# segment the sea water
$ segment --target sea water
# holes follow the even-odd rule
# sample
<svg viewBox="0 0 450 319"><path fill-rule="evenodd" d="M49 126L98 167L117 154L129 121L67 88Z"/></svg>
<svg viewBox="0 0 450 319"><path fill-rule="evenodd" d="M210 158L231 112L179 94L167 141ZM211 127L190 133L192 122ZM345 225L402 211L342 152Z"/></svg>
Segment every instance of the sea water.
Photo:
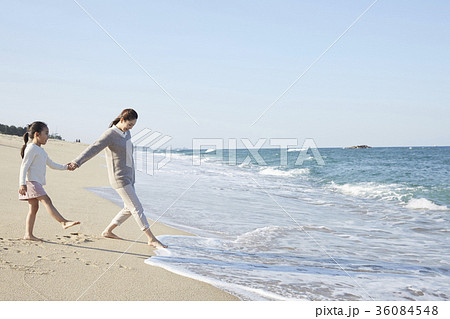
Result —
<svg viewBox="0 0 450 319"><path fill-rule="evenodd" d="M265 162L257 161L248 150L238 150L231 163L228 151L203 150L199 157L189 150L173 151L170 161L164 166L150 173L144 164L142 151L136 152L137 174L136 188L148 217L190 232L197 236L163 236L158 238L170 247L158 250L146 263L213 284L246 300L448 300L450 296L450 147L415 147L409 148L335 149L318 149L326 165L319 165L314 156L309 153L301 165L295 164L301 150L293 149L287 152L287 165L281 165L281 151L276 149L263 149L258 152ZM98 193L117 202L118 196L110 189L94 189ZM166 154L155 154L154 164Z"/></svg>

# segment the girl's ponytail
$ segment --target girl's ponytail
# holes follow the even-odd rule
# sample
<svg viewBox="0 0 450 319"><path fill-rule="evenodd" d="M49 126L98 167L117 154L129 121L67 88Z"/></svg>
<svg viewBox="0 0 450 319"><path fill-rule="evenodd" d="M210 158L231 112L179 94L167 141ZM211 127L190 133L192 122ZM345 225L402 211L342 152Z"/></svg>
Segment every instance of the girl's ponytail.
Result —
<svg viewBox="0 0 450 319"><path fill-rule="evenodd" d="M22 146L20 154L23 159L24 156L24 152L27 145L29 138L29 134L28 132L29 128L29 124L27 127L27 131L23 136L24 141L24 145Z"/></svg>
<svg viewBox="0 0 450 319"><path fill-rule="evenodd" d="M111 123L109 127L113 127L112 126L117 124L122 118L126 121L128 121L138 119L138 115L136 111L130 108L128 109L124 109L119 116L114 119Z"/></svg>

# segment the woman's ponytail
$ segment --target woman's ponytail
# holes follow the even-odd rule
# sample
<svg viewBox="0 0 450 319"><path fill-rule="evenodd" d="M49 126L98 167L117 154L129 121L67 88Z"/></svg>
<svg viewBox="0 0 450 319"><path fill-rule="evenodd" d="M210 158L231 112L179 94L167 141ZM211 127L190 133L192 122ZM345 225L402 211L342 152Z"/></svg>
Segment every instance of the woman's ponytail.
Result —
<svg viewBox="0 0 450 319"><path fill-rule="evenodd" d="M111 127L116 124L119 123L122 118L126 121L128 121L138 119L138 115L136 111L130 108L128 109L124 109L119 116L114 119L111 123L109 127Z"/></svg>
<svg viewBox="0 0 450 319"><path fill-rule="evenodd" d="M118 117L112 121L109 127L113 127L111 126L115 125L120 121L121 117L120 116Z"/></svg>

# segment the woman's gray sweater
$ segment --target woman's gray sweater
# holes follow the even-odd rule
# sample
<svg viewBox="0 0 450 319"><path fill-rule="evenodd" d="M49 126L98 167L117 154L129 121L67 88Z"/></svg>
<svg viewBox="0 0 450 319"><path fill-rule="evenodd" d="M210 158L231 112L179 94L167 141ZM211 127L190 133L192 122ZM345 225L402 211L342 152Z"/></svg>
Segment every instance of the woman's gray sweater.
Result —
<svg viewBox="0 0 450 319"><path fill-rule="evenodd" d="M72 162L80 166L106 148L106 158L109 181L112 187L116 189L131 184L133 185L135 181L135 173L133 157L133 145L131 141L131 135L129 131L122 133L117 127L113 126L104 132L102 136L85 150L74 160Z"/></svg>

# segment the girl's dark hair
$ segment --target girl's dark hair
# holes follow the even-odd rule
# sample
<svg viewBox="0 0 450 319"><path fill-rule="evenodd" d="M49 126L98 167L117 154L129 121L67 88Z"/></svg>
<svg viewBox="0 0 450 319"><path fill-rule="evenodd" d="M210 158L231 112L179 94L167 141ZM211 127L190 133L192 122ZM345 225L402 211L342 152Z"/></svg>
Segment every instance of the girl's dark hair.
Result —
<svg viewBox="0 0 450 319"><path fill-rule="evenodd" d="M21 150L20 154L23 159L24 155L24 152L28 142L29 138L33 139L36 132L37 133L41 133L46 127L47 129L47 124L43 122L37 121L27 126L27 131L23 136L24 140L24 144Z"/></svg>
<svg viewBox="0 0 450 319"><path fill-rule="evenodd" d="M128 121L138 119L138 115L136 111L130 108L128 109L124 109L119 116L114 119L111 123L109 127L113 127L112 126L117 124L122 118L126 121Z"/></svg>

